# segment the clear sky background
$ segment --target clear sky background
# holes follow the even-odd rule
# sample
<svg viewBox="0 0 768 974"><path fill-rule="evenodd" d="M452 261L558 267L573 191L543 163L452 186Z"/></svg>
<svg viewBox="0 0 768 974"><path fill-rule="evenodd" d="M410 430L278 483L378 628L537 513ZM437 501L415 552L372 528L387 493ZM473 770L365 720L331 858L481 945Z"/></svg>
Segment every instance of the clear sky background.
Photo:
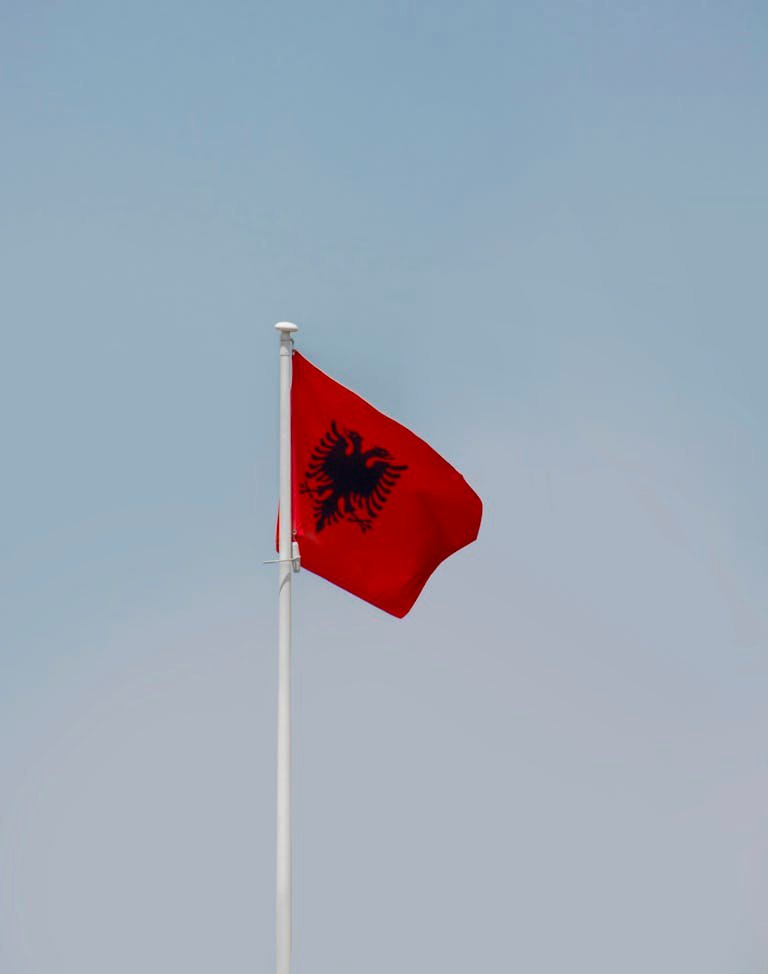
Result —
<svg viewBox="0 0 768 974"><path fill-rule="evenodd" d="M766 247L768 243L768 14L762 2L308 3L5 0L0 8L0 175L2 500L0 690L0 970L5 974L242 974L273 969L276 576L271 567L277 481L277 319L298 321L300 349L319 366L424 436L464 473L486 502L481 540L440 567L409 617L400 623L304 572L295 585L295 969L298 974L507 971L529 974L764 974L768 960L768 616Z"/></svg>

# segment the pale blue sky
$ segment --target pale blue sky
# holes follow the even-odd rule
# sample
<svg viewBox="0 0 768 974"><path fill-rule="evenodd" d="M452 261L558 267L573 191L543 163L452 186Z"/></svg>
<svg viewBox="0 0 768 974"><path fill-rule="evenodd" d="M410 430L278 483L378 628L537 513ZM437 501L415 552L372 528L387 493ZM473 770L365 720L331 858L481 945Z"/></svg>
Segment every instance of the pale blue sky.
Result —
<svg viewBox="0 0 768 974"><path fill-rule="evenodd" d="M486 502L482 538L439 569L409 617L400 623L305 573L297 579L295 655L295 970L318 974L493 971L533 974L764 974L768 949L768 731L766 251L768 240L768 16L762 3L179 3L7 0L0 10L2 346L3 525L0 677L0 966L4 974L269 971L273 965L275 578L270 567L276 496L277 352L273 321L296 319L305 355L421 434L461 469Z"/></svg>

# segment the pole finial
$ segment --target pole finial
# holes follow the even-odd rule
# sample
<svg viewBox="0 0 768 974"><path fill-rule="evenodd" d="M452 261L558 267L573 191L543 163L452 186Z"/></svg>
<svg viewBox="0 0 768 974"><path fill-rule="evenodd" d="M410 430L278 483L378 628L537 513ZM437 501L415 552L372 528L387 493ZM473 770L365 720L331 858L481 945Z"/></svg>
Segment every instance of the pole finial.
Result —
<svg viewBox="0 0 768 974"><path fill-rule="evenodd" d="M275 324L274 328L284 335L290 335L298 330L298 326L293 323L286 321L282 321Z"/></svg>

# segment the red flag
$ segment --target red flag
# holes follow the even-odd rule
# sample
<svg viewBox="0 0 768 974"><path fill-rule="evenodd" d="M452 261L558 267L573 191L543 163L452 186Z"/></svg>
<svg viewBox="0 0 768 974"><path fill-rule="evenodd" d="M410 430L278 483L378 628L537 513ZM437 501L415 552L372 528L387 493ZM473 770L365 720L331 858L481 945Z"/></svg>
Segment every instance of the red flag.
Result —
<svg viewBox="0 0 768 974"><path fill-rule="evenodd" d="M423 440L320 371L299 353L294 351L292 386L293 507L294 535L299 544L302 566L397 617L403 617L411 608L431 574L444 559L477 538L483 504L461 475Z"/></svg>

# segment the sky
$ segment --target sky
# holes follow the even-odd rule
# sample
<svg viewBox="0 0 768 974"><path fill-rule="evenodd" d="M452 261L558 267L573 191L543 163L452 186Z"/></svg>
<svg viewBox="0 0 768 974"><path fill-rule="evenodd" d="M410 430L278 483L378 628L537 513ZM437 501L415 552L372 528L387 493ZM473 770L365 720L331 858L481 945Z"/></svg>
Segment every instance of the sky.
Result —
<svg viewBox="0 0 768 974"><path fill-rule="evenodd" d="M764 974L768 955L768 598L766 314L768 14L760 2L352 2L308 3L5 0L0 8L0 260L2 502L0 673L0 968L4 974L267 971L273 968L276 580L272 556L277 488L277 320L298 322L297 347L320 367L417 432L460 469L485 502L480 540L441 565L407 619L398 621L303 571L294 584L294 965L296 973L524 971L528 974Z"/></svg>

